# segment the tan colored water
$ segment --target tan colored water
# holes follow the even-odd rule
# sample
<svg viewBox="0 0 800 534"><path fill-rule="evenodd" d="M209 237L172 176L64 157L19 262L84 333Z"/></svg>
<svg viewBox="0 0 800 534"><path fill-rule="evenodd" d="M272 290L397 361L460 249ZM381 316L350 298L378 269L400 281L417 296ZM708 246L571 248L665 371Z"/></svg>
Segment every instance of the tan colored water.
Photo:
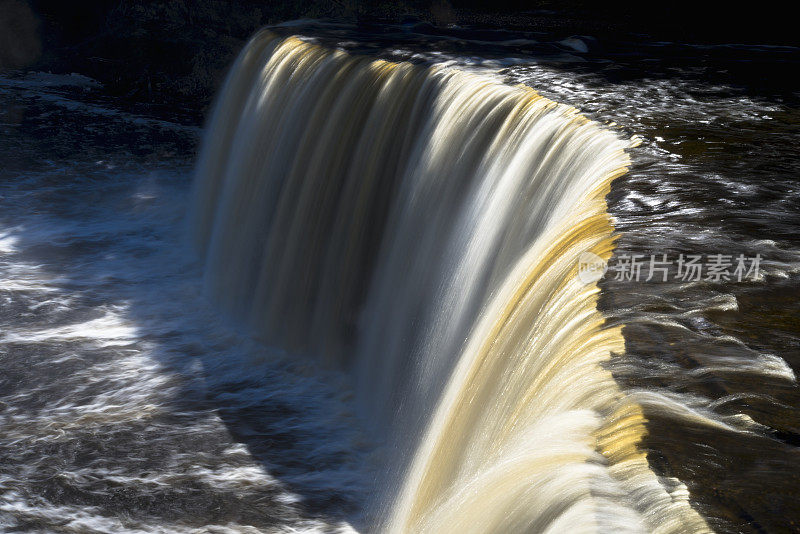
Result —
<svg viewBox="0 0 800 534"><path fill-rule="evenodd" d="M687 489L676 479L658 479L637 447L644 433L642 409L619 389L603 363L625 347L619 327L606 328L597 307L598 288L577 278L577 257L587 250L607 259L613 250L613 227L604 202L611 181L626 171L628 141L526 87L505 85L492 78L445 68L371 60L265 32L256 36L238 59L219 99L199 166L192 223L197 245L205 257L208 289L223 307L248 322L263 341L293 353L309 355L351 372L363 421L386 446L385 468L369 529L390 532L698 532L708 530L703 519L689 506Z"/></svg>

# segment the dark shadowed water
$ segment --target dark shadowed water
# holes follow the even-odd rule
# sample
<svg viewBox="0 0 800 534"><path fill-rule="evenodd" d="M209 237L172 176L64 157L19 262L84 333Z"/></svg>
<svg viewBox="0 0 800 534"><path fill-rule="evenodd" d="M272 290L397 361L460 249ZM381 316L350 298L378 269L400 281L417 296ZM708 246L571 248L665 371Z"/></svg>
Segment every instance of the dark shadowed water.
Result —
<svg viewBox="0 0 800 534"><path fill-rule="evenodd" d="M328 532L357 526L366 479L371 475L367 448L354 422L343 378L256 343L216 312L203 295L199 267L185 240L185 216L199 129L179 114L136 112L103 95L103 89L84 77L31 74L0 78L0 527L10 532ZM630 173L616 181L607 200L621 235L612 268L628 257L730 256L761 257L760 270L741 280L680 280L673 262L664 282L656 279L618 280L611 269L603 282L602 308L612 322L625 324L626 352L610 363L616 378L642 405L649 420L645 443L650 463L659 475L678 478L688 487L693 504L717 531L730 532L787 532L800 529L800 391L795 380L800 361L800 96L787 75L800 66L800 50L780 47L636 42L601 43L592 38L470 30L433 31L411 26L354 29L308 22L280 29L390 59L448 63L530 85L549 98L570 104L624 134L642 137Z"/></svg>

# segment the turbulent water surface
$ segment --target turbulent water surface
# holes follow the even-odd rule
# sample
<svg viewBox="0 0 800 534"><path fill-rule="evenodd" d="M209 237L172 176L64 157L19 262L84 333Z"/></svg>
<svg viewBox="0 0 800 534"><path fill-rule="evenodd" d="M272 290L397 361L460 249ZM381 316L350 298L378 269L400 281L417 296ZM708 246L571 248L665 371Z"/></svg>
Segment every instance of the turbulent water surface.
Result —
<svg viewBox="0 0 800 534"><path fill-rule="evenodd" d="M452 316L452 330L420 327L393 292L418 290L379 257L417 257L420 242L402 240L403 232L419 212L391 215L391 198L421 198L398 182L390 192L369 193L374 210L389 210L387 226L402 237L382 256L376 252L376 267L358 262L353 273L308 249L280 268L273 267L287 250L285 243L264 259L266 275L236 277L220 291L218 282L239 262L232 239L248 228L233 226L208 246L218 251L201 261L192 242L197 240L197 218L188 217L200 129L175 116L141 112L103 96L102 89L84 77L35 74L0 79L0 525L11 532L256 532L370 530L375 525L399 531L456 529L461 513L452 517L441 511L479 506L447 486L461 489L497 480L479 468L473 473L442 468L435 452L453 436L431 432L418 455L399 468L407 481L387 480L386 453L375 434L392 397L352 384L355 374L375 387L369 365L357 365L366 352L402 362L404 352L385 338L392 333L417 352L485 354L486 361L498 361L489 348L469 352L484 339L480 323L462 351L459 341L475 319ZM474 31L423 35L405 26L357 33L348 28L309 23L277 29L355 53L418 64L412 70L456 66L471 73L428 89L447 93L457 102L465 85L489 83L483 98L518 98L499 84L526 84L608 126L608 139L628 140L634 134L644 140L631 152L631 171L612 183L605 201L620 236L611 265L628 255L761 255L759 277L742 281L615 280L612 271L600 283L598 306L621 342L601 367L644 423L634 439L647 456L630 472L557 468L536 471L540 491L562 490L570 480L592 480L592 509L573 518L594 520L586 529L696 530L707 527L724 532L791 531L798 523L799 398L794 372L800 364L798 94L769 80L771 69L796 69L798 51L776 47L689 47L672 43L601 44L585 36L549 41L546 36ZM485 306L463 301L458 309L500 310L511 266L524 256L530 266L543 257L508 252L524 240L512 230L514 217L493 242L502 261L471 281L475 264L429 282L431 319L470 282ZM433 217L424 224L447 257L418 271L431 277L454 272L446 260L483 243L475 236L495 236L478 215L454 222L473 228L471 241L451 237L450 224ZM298 268L342 278L343 297L323 295L321 308L297 298ZM559 450L550 438L585 427L591 435L592 418L538 419L538 431L522 435L541 450ZM473 436L473 444L500 436L498 428L485 435L437 408L438 394L418 396L432 418ZM525 520L533 530L559 527L552 519L565 511L523 492L510 500L551 511ZM385 323L368 329L373 336L350 344L358 328L351 308L371 309ZM370 59L329 67L371 87L364 66ZM377 138L374 146L402 162L421 157ZM570 318L531 319L537 340ZM348 276L364 277L373 267L382 293L363 288ZM380 236L366 235L353 255L370 256L367 251L381 247ZM307 212L326 220L316 197L298 195ZM429 159L453 178L473 176L450 165L449 159ZM441 140L478 149L480 143L441 132ZM414 116L410 109L371 118L383 123ZM580 373L564 384L560 397L584 387ZM451 385L441 404L458 406L460 386ZM433 486L449 507L427 510ZM467 102L443 125L478 112ZM498 338L510 342L529 334L511 330ZM427 73L407 82L424 92ZM555 493L560 502L581 502L574 494ZM397 380L406 371L401 365L382 380ZM464 451L460 465L482 464ZM544 340L537 353L557 354ZM374 493L394 504L375 506ZM470 130L482 132L490 114ZM449 363L425 369L433 376ZM394 87L400 102L408 87ZM369 160L357 173L370 176ZM331 162L309 160L325 170Z"/></svg>

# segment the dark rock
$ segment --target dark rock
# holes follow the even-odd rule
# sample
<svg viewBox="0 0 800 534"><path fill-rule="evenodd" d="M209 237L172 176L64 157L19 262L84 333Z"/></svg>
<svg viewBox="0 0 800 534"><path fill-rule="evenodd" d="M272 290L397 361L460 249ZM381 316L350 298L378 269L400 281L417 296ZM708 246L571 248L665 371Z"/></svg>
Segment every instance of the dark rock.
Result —
<svg viewBox="0 0 800 534"><path fill-rule="evenodd" d="M20 0L0 0L0 70L22 68L27 66L37 60L41 52L41 44L39 36L39 21L27 3Z"/></svg>

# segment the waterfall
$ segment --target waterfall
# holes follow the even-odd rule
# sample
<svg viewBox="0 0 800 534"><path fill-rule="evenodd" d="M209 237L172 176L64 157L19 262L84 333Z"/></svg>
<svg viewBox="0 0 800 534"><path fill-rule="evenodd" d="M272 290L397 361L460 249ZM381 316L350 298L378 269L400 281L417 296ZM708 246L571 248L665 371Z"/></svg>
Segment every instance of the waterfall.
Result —
<svg viewBox="0 0 800 534"><path fill-rule="evenodd" d="M378 481L369 530L401 533L596 532L695 532L708 530L703 518L690 507L686 487L677 480L656 477L638 446L645 432L643 410L622 392L603 363L625 348L620 326L606 327L597 307L598 287L577 277L579 255L588 251L607 260L614 249L613 227L604 202L612 180L627 171L629 143L569 107L549 100L527 87L506 85L491 77L439 66L389 62L353 55L264 31L254 37L234 64L210 120L198 165L191 226L196 246L204 259L208 291L224 310L242 321L265 343L346 371L351 376L364 425L386 447L386 475Z"/></svg>

